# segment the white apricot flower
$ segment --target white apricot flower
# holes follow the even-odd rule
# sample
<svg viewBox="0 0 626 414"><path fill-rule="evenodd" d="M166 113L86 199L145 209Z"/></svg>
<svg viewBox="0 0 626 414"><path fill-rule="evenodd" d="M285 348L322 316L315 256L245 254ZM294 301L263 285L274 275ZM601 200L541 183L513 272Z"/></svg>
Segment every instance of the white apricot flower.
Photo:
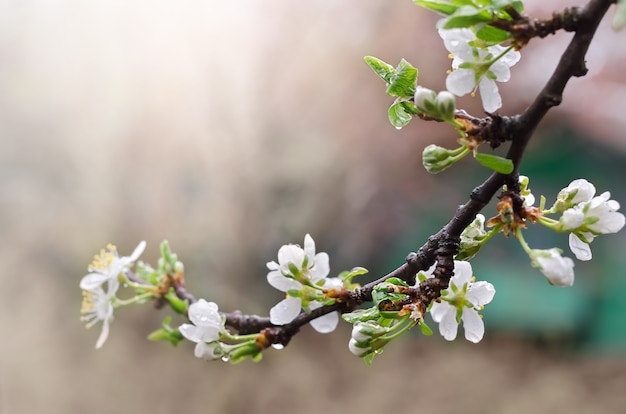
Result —
<svg viewBox="0 0 626 414"><path fill-rule="evenodd" d="M116 247L110 243L107 247L107 250L102 249L99 254L95 255L93 262L89 265L88 269L89 273L82 278L80 284L80 288L84 290L92 290L103 285L105 282L109 282L109 288L115 288L117 290L118 283L117 281L118 275L133 264L145 250L146 245L146 241L141 241L130 256L119 257Z"/></svg>
<svg viewBox="0 0 626 414"><path fill-rule="evenodd" d="M203 299L199 299L198 301L190 305L188 311L189 319L193 324L182 324L178 329L184 337L189 340L196 343L194 353L196 357L210 360L219 358L222 354L218 341L220 337L220 333L224 330L224 323L222 318L218 311L218 305L213 302L208 302Z"/></svg>
<svg viewBox="0 0 626 414"><path fill-rule="evenodd" d="M267 275L268 283L275 288L287 293L287 297L270 309L270 321L277 325L286 325L295 319L303 307L307 312L323 306L321 302L314 300L304 300L299 296L290 294L290 290L302 292L307 287L314 286L318 288L340 288L342 283L338 278L327 278L330 270L328 254L323 252L316 254L314 240L308 233L304 240L304 248L293 244L283 245L278 251L278 263L274 261L266 263L270 271ZM338 324L339 316L337 312L332 312L311 321L311 326L319 332L324 333L332 332Z"/></svg>
<svg viewBox="0 0 626 414"><path fill-rule="evenodd" d="M595 187L582 178L573 182L565 189L560 192L557 203L561 202L561 205L572 205L566 209L559 220L558 227L560 231L571 231L569 238L570 248L579 260L586 261L592 258L591 250L589 245L597 235L615 233L624 227L626 220L625 216L619 212L620 204L616 200L612 200L609 191L595 197Z"/></svg>
<svg viewBox="0 0 626 414"><path fill-rule="evenodd" d="M483 281L475 282L472 273L470 262L454 260L454 274L447 289L443 291L440 302L433 302L430 311L433 320L439 324L439 332L446 340L451 341L456 338L459 324L462 320L466 339L476 344L484 337L484 326L481 316L478 312L487 304L491 302L495 294L495 288L491 283ZM431 278L434 266L429 271Z"/></svg>
<svg viewBox="0 0 626 414"><path fill-rule="evenodd" d="M545 249L547 250L532 249L529 254L531 258L531 263L533 267L537 267L547 278L550 284L563 287L572 286L574 282L574 261L570 258L561 256L561 250L557 248Z"/></svg>
<svg viewBox="0 0 626 414"><path fill-rule="evenodd" d="M510 67L517 63L521 56L519 52L514 50L510 47L506 48L498 45L482 48L469 44L477 39L473 31L466 28L457 28L453 29L440 29L439 34L444 41L444 45L453 57L452 70L446 80L446 88L455 95L460 96L473 93L479 88L484 109L488 112L494 112L502 106L502 102L496 82L507 82L510 78Z"/></svg>
<svg viewBox="0 0 626 414"><path fill-rule="evenodd" d="M81 306L81 321L86 322L86 327L90 328L98 322L102 322L102 330L95 347L97 349L101 348L107 339L109 334L109 324L113 319L114 306L112 301L116 300L115 295L117 288L113 289L109 288L107 292L100 285L90 290L82 290L83 298Z"/></svg>

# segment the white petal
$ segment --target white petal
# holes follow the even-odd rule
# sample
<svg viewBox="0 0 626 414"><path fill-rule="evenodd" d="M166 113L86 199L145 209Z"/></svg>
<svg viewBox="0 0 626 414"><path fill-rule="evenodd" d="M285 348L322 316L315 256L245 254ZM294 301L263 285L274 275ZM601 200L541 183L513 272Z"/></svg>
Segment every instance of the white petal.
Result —
<svg viewBox="0 0 626 414"><path fill-rule="evenodd" d="M502 106L502 101L495 81L484 77L479 81L479 88L483 105L485 111L490 113L494 112Z"/></svg>
<svg viewBox="0 0 626 414"><path fill-rule="evenodd" d="M280 268L279 264L274 261L270 261L272 262L267 262L266 265L268 269L273 271L275 270L279 270Z"/></svg>
<svg viewBox="0 0 626 414"><path fill-rule="evenodd" d="M484 326L483 322L478 313L474 310L466 307L463 310L462 316L463 326L465 332L465 336L467 340L474 343L478 343L483 338L484 334Z"/></svg>
<svg viewBox="0 0 626 414"><path fill-rule="evenodd" d="M465 297L469 301L475 306L483 306L491 302L495 294L495 288L491 283L483 281L479 281L471 285Z"/></svg>
<svg viewBox="0 0 626 414"><path fill-rule="evenodd" d="M141 254L145 251L146 246L146 242L145 240L140 242L133 252L128 258L128 262L132 263L133 262L137 260Z"/></svg>
<svg viewBox="0 0 626 414"><path fill-rule="evenodd" d="M583 261L587 261L592 259L592 253L589 245L578 238L574 233L570 233L569 238L569 246L571 250L575 255L577 259Z"/></svg>
<svg viewBox="0 0 626 414"><path fill-rule="evenodd" d="M283 300L270 309L270 319L271 323L277 325L281 325L288 324L296 318L300 312L301 306L301 298L296 298L290 297Z"/></svg>
<svg viewBox="0 0 626 414"><path fill-rule="evenodd" d="M333 278L326 278L324 281L323 287L327 289L340 289L344 286L342 280L336 277L331 277Z"/></svg>
<svg viewBox="0 0 626 414"><path fill-rule="evenodd" d="M440 322L439 323L439 332L446 340L451 341L455 339L457 335L458 328L458 324L456 320L456 309L449 305L448 310L444 313Z"/></svg>
<svg viewBox="0 0 626 414"><path fill-rule="evenodd" d="M324 278L328 275L330 271L329 264L329 257L327 253L322 252L316 255L314 259L314 266L310 270L311 281L315 282Z"/></svg>
<svg viewBox="0 0 626 414"><path fill-rule="evenodd" d="M218 311L218 306L213 302L208 302L204 299L200 299L191 305L188 312L190 321L195 325L199 327L216 325L221 325L221 318Z"/></svg>
<svg viewBox="0 0 626 414"><path fill-rule="evenodd" d="M286 292L290 290L299 290L303 287L301 283L293 279L288 278L284 276L278 271L273 271L268 273L267 278L268 283L273 287L281 291Z"/></svg>
<svg viewBox="0 0 626 414"><path fill-rule="evenodd" d="M315 244L314 239L309 235L311 234L306 234L304 240L304 251L305 255L309 257L309 260L312 260L315 256Z"/></svg>
<svg viewBox="0 0 626 414"><path fill-rule="evenodd" d="M103 320L102 330L95 347L97 349L101 348L107 339L109 334L109 322L108 318Z"/></svg>
<svg viewBox="0 0 626 414"><path fill-rule="evenodd" d="M489 70L495 74L497 82L506 82L510 80L510 72L509 65L501 61L497 61L492 65Z"/></svg>
<svg viewBox="0 0 626 414"><path fill-rule="evenodd" d="M454 260L454 275L451 280L457 287L461 288L465 283L469 283L473 275L471 265L468 261L458 261Z"/></svg>
<svg viewBox="0 0 626 414"><path fill-rule="evenodd" d="M191 324L182 324L179 328L179 330L184 337L189 340L197 343L201 341L202 331L197 327Z"/></svg>
<svg viewBox="0 0 626 414"><path fill-rule="evenodd" d="M278 254L278 258L281 269L284 273L290 273L289 267L289 263L293 264L299 269L301 269L305 254L303 249L296 245L291 244L289 245L284 245L279 249Z"/></svg>
<svg viewBox="0 0 626 414"><path fill-rule="evenodd" d="M314 319L310 322L311 325L317 332L325 334L334 331L338 324L339 316L338 312L332 312L321 317Z"/></svg>
<svg viewBox="0 0 626 414"><path fill-rule="evenodd" d="M110 279L109 274L95 273L89 273L82 278L80 284L80 288L83 290L93 290L101 286L105 282Z"/></svg>
<svg viewBox="0 0 626 414"><path fill-rule="evenodd" d="M450 92L458 96L462 96L467 94L471 92L475 89L476 85L475 72L469 69L458 69L453 71L447 76L446 81L446 89Z"/></svg>
<svg viewBox="0 0 626 414"><path fill-rule="evenodd" d="M577 207L567 209L563 214L560 220L563 230L575 230L579 228L583 224L585 216L582 210L579 206L575 206Z"/></svg>
<svg viewBox="0 0 626 414"><path fill-rule="evenodd" d="M209 344L202 342L198 342L195 348L194 354L197 358L201 358L207 360L213 360L219 358L219 355L215 353L215 349L219 344Z"/></svg>

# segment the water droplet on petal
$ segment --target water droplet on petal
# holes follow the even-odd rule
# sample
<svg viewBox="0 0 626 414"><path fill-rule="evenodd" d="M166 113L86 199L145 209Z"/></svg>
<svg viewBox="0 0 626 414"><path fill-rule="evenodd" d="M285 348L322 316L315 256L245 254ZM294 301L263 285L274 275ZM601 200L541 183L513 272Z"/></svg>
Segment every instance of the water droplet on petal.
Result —
<svg viewBox="0 0 626 414"><path fill-rule="evenodd" d="M229 355L225 355L220 359L225 362L229 362L230 358L230 356Z"/></svg>

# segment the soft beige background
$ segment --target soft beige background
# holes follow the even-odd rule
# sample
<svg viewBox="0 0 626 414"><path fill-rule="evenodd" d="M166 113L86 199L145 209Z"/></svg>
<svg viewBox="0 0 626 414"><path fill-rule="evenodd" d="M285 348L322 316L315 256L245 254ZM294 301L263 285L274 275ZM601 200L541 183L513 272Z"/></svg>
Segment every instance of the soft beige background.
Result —
<svg viewBox="0 0 626 414"><path fill-rule="evenodd" d="M342 326L332 335L320 336L305 329L284 351L268 350L262 363L233 365L196 361L190 343L176 348L144 340L166 314L147 306L124 309L116 315L109 340L101 351L93 351L98 329L86 331L79 321L80 292L77 285L93 255L110 241L118 245L122 254L129 254L140 239L149 241L144 261L155 262L160 241L167 238L186 265L189 288L197 295L218 301L222 309L264 314L281 296L265 283L265 266L284 242L300 243L309 231L322 251L329 251L335 272L357 265L374 266L420 206L440 205L443 217L450 217L472 188L459 184L463 170L432 178L421 170L420 151L430 142L453 146L449 129L417 121L398 132L387 123L386 110L391 100L361 58L372 54L395 64L403 56L420 68L420 84L441 90L449 62L441 41L432 28L437 18L417 8L408 0L393 2L379 0L249 1L116 1L26 0L0 5L0 264L2 268L0 295L0 413L105 413L378 412L382 411L491 413L626 412L626 363L619 353L604 357L540 348L513 335L492 334L478 347L415 335L394 343L369 368L348 353L349 326ZM623 33L613 34L605 23L589 55L590 76L572 81L564 105L552 112L549 122L566 120L623 153L626 98L624 79ZM513 73L513 82L500 87L506 95L502 114L521 112L544 82L569 34L559 34L545 42L533 41ZM529 10L541 17L550 16L554 2L534 2ZM459 104L480 116L480 101L466 97ZM417 228L414 245L418 247L429 234ZM396 253L398 266L406 251Z"/></svg>

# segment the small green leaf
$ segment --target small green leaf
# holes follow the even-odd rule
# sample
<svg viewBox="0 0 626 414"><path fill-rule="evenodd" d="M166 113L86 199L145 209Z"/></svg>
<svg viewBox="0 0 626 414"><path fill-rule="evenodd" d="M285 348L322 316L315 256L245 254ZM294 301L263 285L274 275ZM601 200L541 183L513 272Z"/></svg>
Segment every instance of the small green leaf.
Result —
<svg viewBox="0 0 626 414"><path fill-rule="evenodd" d="M387 90L387 93L392 96L404 97L409 98L413 98L415 94L417 78L418 76L418 70L407 61L402 58L396 69L396 73L391 76Z"/></svg>
<svg viewBox="0 0 626 414"><path fill-rule="evenodd" d="M485 8L478 9L472 6L465 6L457 9L457 11L452 15L444 19L442 28L446 29L457 28L466 28L482 23L492 22L493 18L493 14L489 9Z"/></svg>
<svg viewBox="0 0 626 414"><path fill-rule="evenodd" d="M506 31L489 25L484 25L476 34L477 38L482 40L487 43L488 46L498 44L508 40L512 37L510 33Z"/></svg>
<svg viewBox="0 0 626 414"><path fill-rule="evenodd" d="M431 336L433 333L432 329L423 321L420 321L419 324L421 332L426 336Z"/></svg>
<svg viewBox="0 0 626 414"><path fill-rule="evenodd" d="M417 5L433 11L445 15L449 15L454 13L458 7L458 6L449 3L448 1L443 1L413 0L416 5Z"/></svg>
<svg viewBox="0 0 626 414"><path fill-rule="evenodd" d="M373 307L363 310L359 310L349 313L345 313L341 315L344 320L349 323L353 324L358 321L364 322L377 319L380 317L380 313L377 307Z"/></svg>
<svg viewBox="0 0 626 414"><path fill-rule="evenodd" d="M176 312L180 314L185 314L188 309L188 301L182 300L177 296L173 287L172 287L166 295L164 296L170 305L171 308Z"/></svg>
<svg viewBox="0 0 626 414"><path fill-rule="evenodd" d="M509 174L514 171L514 166L512 160L493 155L481 153L476 153L475 156L476 160L482 165L495 171L502 174Z"/></svg>
<svg viewBox="0 0 626 414"><path fill-rule="evenodd" d="M365 363L368 367L371 366L373 359L375 355L375 352L370 352L363 357L363 359Z"/></svg>
<svg viewBox="0 0 626 414"><path fill-rule="evenodd" d="M396 74L396 70L392 66L381 60L375 57L371 56L366 56L364 59L365 61L376 74L381 77L388 85L391 81L392 76Z"/></svg>
<svg viewBox="0 0 626 414"><path fill-rule="evenodd" d="M388 117L391 124L398 129L399 129L405 126L411 121L412 117L410 113L406 111L405 107L402 102L395 101L390 107L388 111Z"/></svg>

